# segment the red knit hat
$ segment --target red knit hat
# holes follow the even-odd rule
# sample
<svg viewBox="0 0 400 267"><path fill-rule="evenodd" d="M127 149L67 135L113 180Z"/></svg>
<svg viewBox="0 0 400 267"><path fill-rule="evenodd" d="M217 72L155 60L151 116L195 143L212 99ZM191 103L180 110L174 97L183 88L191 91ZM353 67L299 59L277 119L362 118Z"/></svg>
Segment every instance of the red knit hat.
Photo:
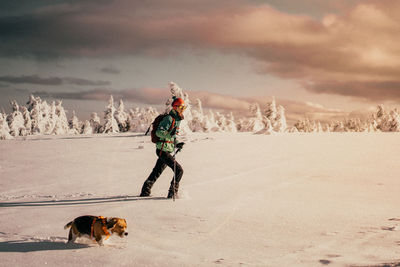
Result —
<svg viewBox="0 0 400 267"><path fill-rule="evenodd" d="M181 98L175 98L172 103L171 105L173 106L171 107L175 107L180 106L185 104L183 99Z"/></svg>

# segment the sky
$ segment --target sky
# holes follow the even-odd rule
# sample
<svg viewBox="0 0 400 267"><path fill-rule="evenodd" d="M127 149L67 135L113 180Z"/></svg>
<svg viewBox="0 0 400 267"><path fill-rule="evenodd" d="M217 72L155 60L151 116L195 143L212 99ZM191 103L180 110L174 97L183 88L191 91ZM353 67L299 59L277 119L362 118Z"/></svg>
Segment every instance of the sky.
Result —
<svg viewBox="0 0 400 267"><path fill-rule="evenodd" d="M205 108L220 109L245 114L250 103L258 102L263 106L274 97L285 109L290 121L306 117L319 120L341 119L348 116L364 116L373 112L379 103L391 107L400 107L400 50L398 46L400 39L400 0L221 0L95 0L1 0L0 5L0 108L9 111L11 99L25 105L31 93L47 100L61 99L68 110L76 110L78 117L86 118L92 111L103 112L110 94L117 100L123 98L126 107L162 105L169 94L167 84L173 80L190 95L190 99L200 98Z"/></svg>

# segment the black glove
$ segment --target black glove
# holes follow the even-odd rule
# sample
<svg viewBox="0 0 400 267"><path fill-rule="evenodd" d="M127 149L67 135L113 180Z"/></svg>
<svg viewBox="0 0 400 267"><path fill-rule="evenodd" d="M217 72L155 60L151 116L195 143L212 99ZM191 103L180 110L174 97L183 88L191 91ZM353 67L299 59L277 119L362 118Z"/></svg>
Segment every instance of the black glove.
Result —
<svg viewBox="0 0 400 267"><path fill-rule="evenodd" d="M176 133L176 128L173 128L170 133L171 136L174 136Z"/></svg>
<svg viewBox="0 0 400 267"><path fill-rule="evenodd" d="M176 148L179 150L181 150L182 149L184 144L186 143L182 142L179 142L181 143L176 144Z"/></svg>

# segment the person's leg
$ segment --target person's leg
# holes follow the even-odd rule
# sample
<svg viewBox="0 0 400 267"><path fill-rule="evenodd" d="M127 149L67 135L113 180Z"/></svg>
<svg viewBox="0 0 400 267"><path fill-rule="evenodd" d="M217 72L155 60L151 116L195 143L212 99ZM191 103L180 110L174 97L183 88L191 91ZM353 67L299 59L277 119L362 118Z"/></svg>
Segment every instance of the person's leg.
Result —
<svg viewBox="0 0 400 267"><path fill-rule="evenodd" d="M174 171L174 162L175 164L175 179L172 179L168 194L168 197L171 198L174 194L176 195L178 191L179 187L179 183L183 175L183 169L181 166L174 158L171 154L166 152L162 152L160 156L164 163Z"/></svg>
<svg viewBox="0 0 400 267"><path fill-rule="evenodd" d="M151 173L144 183L142 187L141 193L140 196L145 197L145 196L149 196L151 192L151 189L153 185L160 176L166 167L166 165L164 162L164 160L159 157ZM160 154L158 153L157 153L158 155Z"/></svg>

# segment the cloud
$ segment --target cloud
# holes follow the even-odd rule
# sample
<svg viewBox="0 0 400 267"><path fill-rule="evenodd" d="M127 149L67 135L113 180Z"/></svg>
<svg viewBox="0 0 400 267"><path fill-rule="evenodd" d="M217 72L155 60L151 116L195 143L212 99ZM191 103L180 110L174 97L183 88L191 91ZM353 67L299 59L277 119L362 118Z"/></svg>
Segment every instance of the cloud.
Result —
<svg viewBox="0 0 400 267"><path fill-rule="evenodd" d="M398 81L349 81L345 82L337 81L324 81L306 85L306 89L318 93L334 94L338 94L346 96L356 97L367 100L369 99L373 99L376 101L400 102L400 80Z"/></svg>
<svg viewBox="0 0 400 267"><path fill-rule="evenodd" d="M94 100L107 101L112 94L115 99L122 99L125 101L140 103L151 105L163 105L170 96L169 90L161 88L136 88L120 90L99 88L76 92L50 92L40 91L34 92L34 95L63 99L88 100ZM212 93L204 91L188 91L190 100L201 99L203 108L209 108L221 110L225 110L245 112L249 110L250 103L256 101L238 98L226 95Z"/></svg>
<svg viewBox="0 0 400 267"><path fill-rule="evenodd" d="M94 81L80 78L70 77L48 77L44 78L37 75L24 75L22 76L0 76L0 82L4 82L14 84L19 84L23 83L25 84L48 85L54 85L54 86L66 84L76 85L83 86L107 86L112 84L108 81Z"/></svg>
<svg viewBox="0 0 400 267"><path fill-rule="evenodd" d="M57 92L39 91L32 93L35 95L60 99L87 100L107 101L112 94L115 99L122 99L125 101L148 104L153 105L163 104L170 95L169 91L165 89L152 88L130 89L120 90L100 88L96 88L90 90L74 92Z"/></svg>
<svg viewBox="0 0 400 267"><path fill-rule="evenodd" d="M335 10L336 13L328 13L317 18L293 12L285 13L283 7L289 1L280 4L276 1L269 1L281 10L257 1L222 0L218 1L174 0L170 1L156 0L143 1L139 0L117 0L104 2L90 1L69 2L42 7L26 14L0 17L0 35L2 39L0 46L0 54L4 56L21 56L32 55L43 59L54 57L98 56L136 54L159 57L163 57L179 52L182 48L211 49L232 53L238 53L253 58L256 63L258 73L272 75L287 79L294 79L312 92L346 95L375 101L376 97L383 100L398 99L398 84L400 80L400 51L397 46L400 41L400 2L396 0L377 0L351 1L354 5L350 6L343 1L329 1L323 5L316 5L316 10ZM311 0L306 2L310 5L318 2Z"/></svg>
<svg viewBox="0 0 400 267"><path fill-rule="evenodd" d="M120 74L121 72L120 70L112 66L105 66L107 67L103 67L99 69L101 72L109 74Z"/></svg>

